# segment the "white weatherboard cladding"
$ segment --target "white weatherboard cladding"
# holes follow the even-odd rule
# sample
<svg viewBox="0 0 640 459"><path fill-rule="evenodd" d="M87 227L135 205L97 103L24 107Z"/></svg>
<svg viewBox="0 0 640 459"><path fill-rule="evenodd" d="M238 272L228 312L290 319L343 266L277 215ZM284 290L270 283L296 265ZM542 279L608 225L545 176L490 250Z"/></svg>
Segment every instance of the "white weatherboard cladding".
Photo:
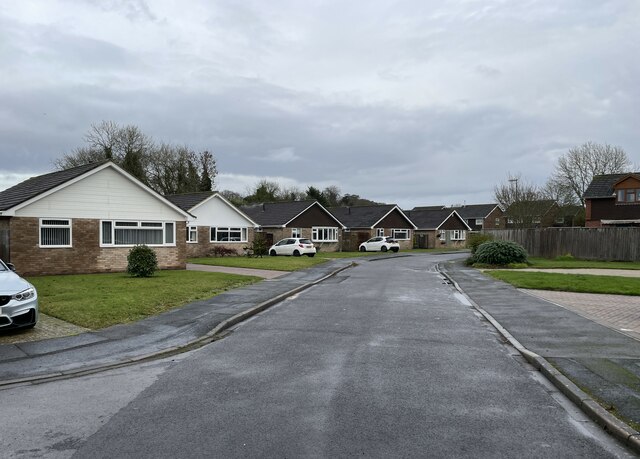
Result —
<svg viewBox="0 0 640 459"><path fill-rule="evenodd" d="M199 206L189 212L197 217L197 221L192 221L187 224L214 227L253 227L253 224L221 199L216 196Z"/></svg>
<svg viewBox="0 0 640 459"><path fill-rule="evenodd" d="M108 167L93 174L16 211L16 216L29 217L54 218L120 219L135 220L160 220L185 221L185 216L181 214L149 192L113 169Z"/></svg>

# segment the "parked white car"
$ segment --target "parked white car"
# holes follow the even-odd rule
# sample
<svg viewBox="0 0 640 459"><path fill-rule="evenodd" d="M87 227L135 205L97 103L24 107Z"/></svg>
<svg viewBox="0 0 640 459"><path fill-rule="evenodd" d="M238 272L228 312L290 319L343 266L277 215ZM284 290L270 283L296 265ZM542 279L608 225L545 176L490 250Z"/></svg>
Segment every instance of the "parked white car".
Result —
<svg viewBox="0 0 640 459"><path fill-rule="evenodd" d="M306 255L312 258L316 253L316 249L311 241L306 238L287 238L279 241L270 247L269 251L269 255L273 256L280 255L297 256Z"/></svg>
<svg viewBox="0 0 640 459"><path fill-rule="evenodd" d="M0 331L18 328L32 328L36 324L38 317L38 299L35 287L14 272L14 268L12 264L6 264L0 259Z"/></svg>
<svg viewBox="0 0 640 459"><path fill-rule="evenodd" d="M386 251L398 252L400 248L399 243L394 239L390 237L382 236L378 236L370 239L360 244L359 249L360 252L375 251L388 252Z"/></svg>

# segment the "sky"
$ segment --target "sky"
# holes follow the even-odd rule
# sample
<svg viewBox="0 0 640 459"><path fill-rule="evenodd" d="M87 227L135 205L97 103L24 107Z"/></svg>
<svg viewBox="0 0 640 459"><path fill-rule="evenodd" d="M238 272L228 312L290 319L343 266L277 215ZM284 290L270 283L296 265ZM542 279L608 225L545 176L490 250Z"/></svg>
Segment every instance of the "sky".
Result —
<svg viewBox="0 0 640 459"><path fill-rule="evenodd" d="M244 193L260 179L278 181L283 187L336 186L343 192L402 206L470 204L494 202L493 187L518 174L532 184L544 184L560 156L586 141L622 146L634 164L640 164L640 2L636 0L402 0L398 1L288 0L147 0L24 0L0 2L0 191L31 176L53 171L53 160L83 145L89 127L104 120L135 125L155 140L214 152L219 172L214 187Z"/></svg>

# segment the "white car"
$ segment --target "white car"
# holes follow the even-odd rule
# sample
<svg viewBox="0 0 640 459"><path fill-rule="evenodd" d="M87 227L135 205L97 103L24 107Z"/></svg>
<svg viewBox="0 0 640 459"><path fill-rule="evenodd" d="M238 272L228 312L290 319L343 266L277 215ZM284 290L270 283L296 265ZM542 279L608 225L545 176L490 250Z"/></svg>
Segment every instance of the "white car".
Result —
<svg viewBox="0 0 640 459"><path fill-rule="evenodd" d="M36 324L38 317L38 299L36 290L34 286L16 274L12 264L6 264L0 259L0 331L18 328L32 328Z"/></svg>
<svg viewBox="0 0 640 459"><path fill-rule="evenodd" d="M269 251L269 255L273 256L280 255L298 256L305 255L312 257L316 254L316 249L311 241L306 238L287 238L279 241L270 247Z"/></svg>
<svg viewBox="0 0 640 459"><path fill-rule="evenodd" d="M370 239L360 244L359 249L360 252L375 251L388 252L386 251L398 252L400 248L399 243L394 239L390 237L382 236L378 236Z"/></svg>

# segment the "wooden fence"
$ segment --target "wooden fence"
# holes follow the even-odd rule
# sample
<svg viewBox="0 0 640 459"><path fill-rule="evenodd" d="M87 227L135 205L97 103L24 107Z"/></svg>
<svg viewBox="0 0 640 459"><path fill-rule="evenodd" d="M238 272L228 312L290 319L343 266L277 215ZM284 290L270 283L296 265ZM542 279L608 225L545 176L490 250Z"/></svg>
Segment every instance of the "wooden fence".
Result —
<svg viewBox="0 0 640 459"><path fill-rule="evenodd" d="M495 239L513 241L523 246L531 256L553 258L562 255L570 254L576 258L584 259L618 261L640 261L640 227L583 228L573 227L575 228L547 228L525 229L484 230L484 234L491 234Z"/></svg>

